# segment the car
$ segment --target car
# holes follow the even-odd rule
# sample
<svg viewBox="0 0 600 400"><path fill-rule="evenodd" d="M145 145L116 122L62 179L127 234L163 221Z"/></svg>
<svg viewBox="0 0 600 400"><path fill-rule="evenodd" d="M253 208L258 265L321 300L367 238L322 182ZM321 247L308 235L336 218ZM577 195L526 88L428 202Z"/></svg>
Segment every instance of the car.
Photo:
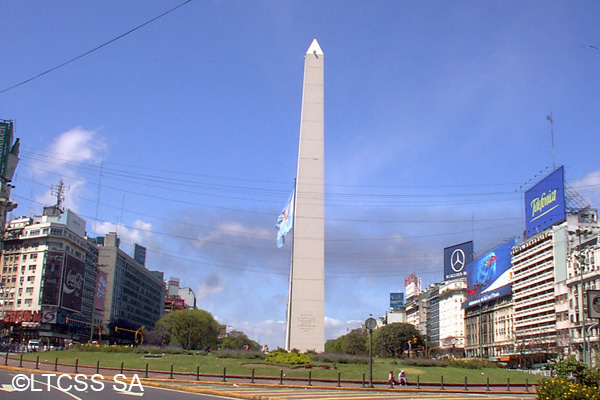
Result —
<svg viewBox="0 0 600 400"><path fill-rule="evenodd" d="M41 347L41 344L39 339L31 339L28 341L27 350L29 352L35 352L40 351Z"/></svg>

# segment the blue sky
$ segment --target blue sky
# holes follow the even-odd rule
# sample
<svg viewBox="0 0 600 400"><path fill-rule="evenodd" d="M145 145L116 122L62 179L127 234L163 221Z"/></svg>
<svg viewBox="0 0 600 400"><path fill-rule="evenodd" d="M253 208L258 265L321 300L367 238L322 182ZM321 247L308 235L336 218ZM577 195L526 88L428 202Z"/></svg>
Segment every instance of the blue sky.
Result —
<svg viewBox="0 0 600 400"><path fill-rule="evenodd" d="M326 338L338 337L371 315L383 315L389 305L389 291L403 291L404 277L415 271L426 285L441 280L443 248L472 239L479 254L521 234L524 228L522 191L551 170L553 162L548 114L554 115L555 165L565 164L567 181L595 208L600 201L600 167L596 155L599 146L600 106L600 35L598 2L536 1L375 1L195 1L73 62L18 87L0 93L0 118L16 120L16 136L21 138L21 158L12 195L19 206L12 216L39 214L43 205L53 204L49 189L62 178L69 187L65 204L85 218L89 235L118 231L126 251L136 242L148 247L148 267L179 278L198 293L198 305L214 314L221 322L273 347L283 344L290 247L276 249L274 224L291 191L296 169L304 53L315 37L325 52L326 295ZM182 1L4 2L0 92L102 45L182 3Z"/></svg>

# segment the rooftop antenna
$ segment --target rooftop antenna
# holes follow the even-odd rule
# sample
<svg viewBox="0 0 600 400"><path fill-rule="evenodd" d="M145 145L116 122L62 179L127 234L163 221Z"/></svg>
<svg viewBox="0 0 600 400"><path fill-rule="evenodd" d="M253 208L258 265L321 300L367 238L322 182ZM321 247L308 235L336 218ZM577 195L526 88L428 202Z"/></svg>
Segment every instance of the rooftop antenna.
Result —
<svg viewBox="0 0 600 400"><path fill-rule="evenodd" d="M65 200L64 192L70 190L70 187L65 187L63 180L61 178L58 185L57 186L53 185L51 187L51 194L55 196L56 196L56 205L55 205L59 210L63 211L62 206Z"/></svg>
<svg viewBox="0 0 600 400"><path fill-rule="evenodd" d="M555 150L554 139L553 124L553 120L552 113L551 113L547 115L546 118L550 123L551 127L551 136L552 154L553 170L557 169L556 168L555 159Z"/></svg>

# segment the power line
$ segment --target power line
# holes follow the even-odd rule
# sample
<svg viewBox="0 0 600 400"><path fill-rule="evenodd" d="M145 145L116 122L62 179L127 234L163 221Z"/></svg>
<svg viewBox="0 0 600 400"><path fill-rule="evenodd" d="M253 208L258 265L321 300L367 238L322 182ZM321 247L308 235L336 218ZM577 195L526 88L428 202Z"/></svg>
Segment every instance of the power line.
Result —
<svg viewBox="0 0 600 400"><path fill-rule="evenodd" d="M142 24L100 45L84 53L58 65L47 70L21 82L0 91L1 94L26 84L30 82L76 61L126 36L159 19L167 15L181 7L191 2L193 0L187 0L182 3Z"/></svg>

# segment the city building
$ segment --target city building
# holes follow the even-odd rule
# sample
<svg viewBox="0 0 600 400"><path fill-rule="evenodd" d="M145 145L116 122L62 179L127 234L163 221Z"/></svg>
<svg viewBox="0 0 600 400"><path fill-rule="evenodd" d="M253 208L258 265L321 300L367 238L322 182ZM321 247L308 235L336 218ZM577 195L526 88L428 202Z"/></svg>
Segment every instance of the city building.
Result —
<svg viewBox="0 0 600 400"><path fill-rule="evenodd" d="M513 249L513 285L515 348L515 356L528 362L540 362L574 353L582 360L590 362L590 342L587 336L598 335L596 322L588 318L585 298L588 291L600 287L600 276L595 258L599 230L597 210L591 209L577 193L565 186L563 167L559 167L525 193L526 220L525 241Z"/></svg>
<svg viewBox="0 0 600 400"><path fill-rule="evenodd" d="M196 309L196 299L195 292L189 287L180 288L180 279L172 277L165 283L166 287L166 291L164 311L166 313L172 311L187 309Z"/></svg>
<svg viewBox="0 0 600 400"><path fill-rule="evenodd" d="M426 316L426 331L428 340L432 347L436 347L440 346L440 283L433 283L425 291L427 313Z"/></svg>
<svg viewBox="0 0 600 400"><path fill-rule="evenodd" d="M4 248L0 265L0 306L6 326L2 336L9 336L14 342L22 342L32 338L42 338L44 345L62 346L65 340L87 341L92 333L92 324L97 274L97 266L98 251L94 242L87 238L85 230L85 221L71 210L61 211L60 201L62 190L60 185L57 192L59 200L56 206L45 207L42 216L16 218L9 222L4 235Z"/></svg>
<svg viewBox="0 0 600 400"><path fill-rule="evenodd" d="M110 233L103 237L96 238L98 246L98 266L102 274L105 274L106 282L105 296L101 312L104 326L108 326L109 334L113 331L115 327L132 330L137 330L143 326L149 329L153 327L163 314L164 307L165 291L162 272L148 270L144 265L123 251L120 247L120 241L116 233Z"/></svg>
<svg viewBox="0 0 600 400"><path fill-rule="evenodd" d="M462 356L465 344L465 310L461 307L466 300L467 285L466 278L459 279L440 283L437 290L438 293L437 304L439 320L439 327L438 331L439 343L437 345L443 353L448 353L453 356ZM432 312L432 307L430 304L428 312ZM433 342L433 334L430 332L431 339Z"/></svg>
<svg viewBox="0 0 600 400"><path fill-rule="evenodd" d="M481 357L488 358L493 361L500 361L513 352L514 340L514 332L512 328L512 316L513 310L511 284L512 268L512 257L511 253L516 241L513 239L485 253L474 261L467 265L467 292L462 306L464 310L465 352L466 357Z"/></svg>
<svg viewBox="0 0 600 400"><path fill-rule="evenodd" d="M587 292L600 290L600 229L597 218L597 211L588 209L578 213L578 224L575 230L570 229L568 241L570 250L567 260L567 276L560 299L557 295L557 325L562 323L569 326L568 334L564 329L559 329L558 346L562 348L563 354L576 354L580 359L588 361L598 359L600 343L600 319L590 317L593 304L588 304ZM563 308L559 309L559 303L563 303Z"/></svg>

